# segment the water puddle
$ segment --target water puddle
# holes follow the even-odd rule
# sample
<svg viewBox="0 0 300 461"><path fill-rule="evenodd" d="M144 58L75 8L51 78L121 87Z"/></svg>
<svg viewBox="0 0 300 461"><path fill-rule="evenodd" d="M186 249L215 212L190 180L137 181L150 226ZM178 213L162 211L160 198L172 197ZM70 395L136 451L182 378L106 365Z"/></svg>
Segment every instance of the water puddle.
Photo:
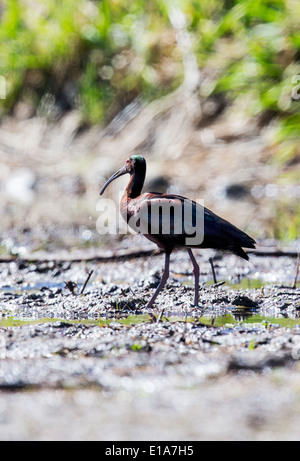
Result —
<svg viewBox="0 0 300 461"><path fill-rule="evenodd" d="M42 282L38 283L22 285L18 286L18 285L13 286L9 285L4 285L0 287L0 293L13 294L18 294L20 295L25 292L31 292L35 293L41 290L41 291L51 289L62 289L66 287L66 282ZM83 286L83 284L78 283L76 286L79 291ZM86 288L88 288L92 285L87 283Z"/></svg>
<svg viewBox="0 0 300 461"><path fill-rule="evenodd" d="M230 314L217 316L208 315L198 318L199 322L209 326L221 327L223 326L228 327L235 326L243 324L258 324L266 326L272 325L276 325L291 328L297 325L300 325L300 318L282 317L278 317L266 316L258 314L245 317L241 318Z"/></svg>
<svg viewBox="0 0 300 461"><path fill-rule="evenodd" d="M117 322L123 325L133 325L139 323L158 322L192 322L217 327L227 327L248 324L280 325L286 327L293 327L300 324L300 297L299 290L293 290L292 286L278 285L264 282L261 278L243 278L237 284L222 280L216 284L210 280L202 285L202 293L203 310L190 308L185 312L183 308L177 308L171 304L162 313L150 314L143 312L143 303L144 289L133 296L133 309L128 308L128 294L115 295L112 290L112 301L107 296L104 300L101 293L96 296L95 286L91 283L85 286L86 294L92 289L92 294L87 297L80 295L83 284L76 284L72 303L69 307L70 290L65 282L41 282L34 284L12 286L8 285L0 287L0 293L2 300L0 307L0 327L11 327L58 322L81 323L93 325L107 325L113 322ZM95 304L115 304L115 311L108 310L106 315L90 308L93 300ZM185 287L190 291L192 284L191 280L180 281L178 287ZM54 296L55 290L61 294L59 299ZM10 309L9 300L14 307ZM207 303L203 301L207 295ZM48 296L52 289L51 298Z"/></svg>

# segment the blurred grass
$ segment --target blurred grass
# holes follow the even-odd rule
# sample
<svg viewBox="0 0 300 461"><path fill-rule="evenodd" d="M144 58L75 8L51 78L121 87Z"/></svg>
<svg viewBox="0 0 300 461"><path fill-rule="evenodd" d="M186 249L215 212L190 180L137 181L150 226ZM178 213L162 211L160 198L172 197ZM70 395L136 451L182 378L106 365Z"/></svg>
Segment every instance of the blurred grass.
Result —
<svg viewBox="0 0 300 461"><path fill-rule="evenodd" d="M3 0L0 4L0 75L5 76L7 96L0 104L0 117L13 112L20 101L25 102L30 109L30 113L44 116L54 121L66 111L74 108L80 111L83 124L107 123L121 110L138 97L151 101L176 89L183 82L184 74L183 57L170 16L177 9L183 13L199 67L209 75L199 90L201 97L224 95L249 119L255 118L261 127L272 122L274 128L271 143L274 148L273 161L281 168L300 163L300 100L291 97L299 94L300 68L300 0L139 0L60 0ZM293 217L300 212L296 204L277 203L275 212L278 223L285 224L292 219L294 230L286 230L285 235L300 235L300 220ZM292 173L289 178L290 182L299 182L299 176Z"/></svg>

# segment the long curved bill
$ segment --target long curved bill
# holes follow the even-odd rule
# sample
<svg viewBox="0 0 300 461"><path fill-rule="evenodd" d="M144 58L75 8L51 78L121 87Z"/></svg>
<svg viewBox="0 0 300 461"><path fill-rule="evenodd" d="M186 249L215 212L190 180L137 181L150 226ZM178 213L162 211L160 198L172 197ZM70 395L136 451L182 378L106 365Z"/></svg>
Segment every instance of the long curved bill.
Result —
<svg viewBox="0 0 300 461"><path fill-rule="evenodd" d="M112 181L121 176L127 173L126 166L123 167L108 179L109 180L105 183L100 192L100 195L102 195L107 187Z"/></svg>

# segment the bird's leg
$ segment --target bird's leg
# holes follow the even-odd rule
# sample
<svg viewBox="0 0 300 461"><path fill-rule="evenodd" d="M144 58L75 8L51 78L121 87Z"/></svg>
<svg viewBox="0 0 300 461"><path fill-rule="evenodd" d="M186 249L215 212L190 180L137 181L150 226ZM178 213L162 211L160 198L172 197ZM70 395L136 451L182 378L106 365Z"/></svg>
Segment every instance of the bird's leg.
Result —
<svg viewBox="0 0 300 461"><path fill-rule="evenodd" d="M150 300L147 305L147 308L151 308L152 307L155 300L159 293L162 289L167 281L169 277L169 268L170 254L165 253L165 267L163 275L159 285L156 290L154 294Z"/></svg>
<svg viewBox="0 0 300 461"><path fill-rule="evenodd" d="M199 266L191 250L192 249L188 249L188 252L193 265L193 270L195 281L195 288L194 305L197 306L198 306L199 300L199 283L200 271Z"/></svg>

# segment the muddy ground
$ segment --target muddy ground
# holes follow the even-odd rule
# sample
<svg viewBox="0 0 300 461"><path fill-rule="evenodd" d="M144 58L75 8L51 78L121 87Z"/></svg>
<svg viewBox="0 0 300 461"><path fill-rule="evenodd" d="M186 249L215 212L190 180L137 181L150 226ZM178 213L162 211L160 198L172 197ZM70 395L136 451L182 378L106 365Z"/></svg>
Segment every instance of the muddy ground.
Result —
<svg viewBox="0 0 300 461"><path fill-rule="evenodd" d="M300 412L300 288L296 281L299 240L285 249L282 242L265 241L277 220L275 209L277 200L299 200L299 185L277 182L281 172L273 161L269 141L272 137L272 126L262 128L230 107L220 114L215 100L205 105L194 95L188 98L177 92L147 106L138 102L105 127L82 128L78 112L69 112L54 124L38 117L29 117L19 104L11 117L1 120L0 131L0 262L0 440L300 440ZM106 179L120 167L131 153L143 154L147 161L146 191L165 191L205 200L205 205L254 237L260 246L288 252L289 256L251 256L249 263L232 256L206 251L195 252L201 267L200 307L194 309L192 268L186 252L172 254L170 281L152 310L147 310L146 305L162 274L163 255L154 253L139 236L98 235L97 229L99 192ZM122 178L107 190L105 197L117 200L126 183ZM217 283L213 279L209 257L213 257ZM115 252L128 257L110 259Z"/></svg>
<svg viewBox="0 0 300 461"><path fill-rule="evenodd" d="M199 251L196 256L201 265L200 307L193 307L193 281L191 267L186 252L173 253L170 281L153 309L147 312L146 303L157 284L163 267L163 255L152 255L108 261L28 261L19 259L1 264L0 291L0 440L156 440L300 440L300 400L300 288L293 288L297 262L293 257L263 257L252 255L248 264L234 256L217 254L209 251ZM213 257L218 284L214 284L209 257Z"/></svg>

